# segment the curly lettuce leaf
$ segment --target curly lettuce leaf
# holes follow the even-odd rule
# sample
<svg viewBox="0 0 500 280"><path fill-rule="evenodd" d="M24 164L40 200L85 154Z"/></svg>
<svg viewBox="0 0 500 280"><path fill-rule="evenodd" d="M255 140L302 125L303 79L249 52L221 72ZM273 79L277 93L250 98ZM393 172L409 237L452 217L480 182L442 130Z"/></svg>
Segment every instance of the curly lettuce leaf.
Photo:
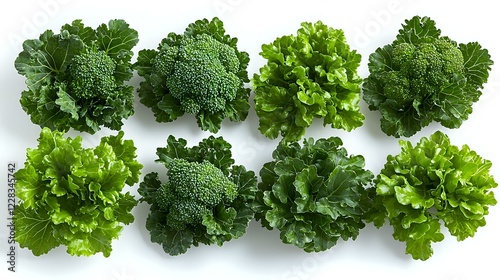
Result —
<svg viewBox="0 0 500 280"><path fill-rule="evenodd" d="M362 57L355 51L350 49L342 30L330 28L319 21L314 23L303 22L296 35L282 36L271 43L262 45L261 56L267 60L267 64L260 69L260 73L256 73L251 81L255 92L255 109L259 118L259 131L267 137L272 139L276 138L281 134L286 141L299 140L305 133L306 128L310 126L313 120L321 117L325 126L329 124L334 128L344 129L350 131L362 125L365 116L360 113L359 103L360 99L360 85L362 81L357 72Z"/></svg>
<svg viewBox="0 0 500 280"><path fill-rule="evenodd" d="M121 193L125 185L133 185L138 179L142 165L135 160L135 148L131 140L123 140L123 131L116 136L103 137L96 148L83 148L81 144L82 138L65 138L62 132L52 131L48 128L42 128L37 149L28 149L25 166L16 172L16 196L21 200L14 213L16 228L16 240L22 248L28 248L37 256L48 253L52 249L62 245L66 246L68 254L80 256L89 256L101 252L107 258L111 252L111 242L119 237L124 225L131 224L135 220L131 212L138 202L129 192Z"/></svg>
<svg viewBox="0 0 500 280"><path fill-rule="evenodd" d="M414 146L408 141L400 140L401 153L394 156L390 154L384 167L374 181L375 187L369 190L374 199L374 209L366 216L379 228L388 220L394 231L393 235L395 239L406 243L406 253L419 260L426 260L433 255L432 243L442 241L444 236L440 229L442 224L447 227L451 235L461 241L469 237L473 237L478 228L486 224L485 217L490 206L494 206L497 202L492 191L498 185L490 173L491 162L481 157L466 145L460 148L451 144L449 138L443 132L437 131L428 138L423 138Z"/></svg>
<svg viewBox="0 0 500 280"><path fill-rule="evenodd" d="M317 252L326 250L336 245L339 239L347 240L356 238L360 231L365 225L363 219L364 215L371 207L371 202L364 187L371 182L373 175L369 170L364 169L364 157L348 155L346 150L341 147L342 143L341 139L336 137L325 139L319 139L315 142L312 138L304 139L302 147L296 142L281 142L273 153L273 161L264 164L260 172L261 180L256 198L253 204L256 219L260 221L263 226L270 230L275 228L279 230L281 240L287 244L292 244L308 252Z"/></svg>

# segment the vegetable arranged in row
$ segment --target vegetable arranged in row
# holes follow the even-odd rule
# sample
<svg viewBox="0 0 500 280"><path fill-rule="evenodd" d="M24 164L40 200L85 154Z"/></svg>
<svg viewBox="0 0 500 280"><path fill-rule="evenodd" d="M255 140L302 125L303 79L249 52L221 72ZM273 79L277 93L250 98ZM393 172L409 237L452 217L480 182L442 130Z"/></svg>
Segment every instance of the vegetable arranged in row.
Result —
<svg viewBox="0 0 500 280"><path fill-rule="evenodd" d="M486 224L485 218L489 208L497 203L492 190L498 185L489 172L492 164L465 145L461 149L452 145L446 135L438 131L429 138L422 138L414 148L409 141L400 141L402 152L395 156L389 155L385 165L371 187L373 173L364 168L364 158L360 155L348 155L339 138L305 139L302 146L297 142L281 141L273 153L273 161L265 163L260 171L260 183L254 172L234 163L230 144L221 137L210 136L193 147L186 147L188 141L169 136L166 147L157 148L158 162L166 167L166 181L156 172L147 174L139 187L140 201L150 204L150 212L146 221L146 228L150 231L151 241L162 245L164 251L171 255L183 254L192 246L217 244L221 246L226 242L243 236L251 220L255 218L266 228L279 230L282 242L294 245L308 252L320 252L331 248L340 240L355 239L368 221L380 228L387 220L394 228L394 238L407 244L406 252L415 259L426 260L432 255L431 243L442 241L444 237L440 230L442 220L452 235L460 241L473 236L478 228ZM101 251L105 256L110 256L112 240L118 238L123 226L134 221L131 211L138 203L131 194L121 192L124 186L138 184L141 166L135 159L135 148L131 140L123 140L123 131L116 136L103 137L96 148L82 149L81 138L64 138L63 133L44 128L41 133L37 149L28 149L25 167L16 172L16 195L22 200L15 210L16 241L38 256L64 244L69 254L88 256Z"/></svg>
<svg viewBox="0 0 500 280"><path fill-rule="evenodd" d="M21 248L28 248L37 256L44 254L57 247L63 245L67 247L67 252L72 255L87 256L102 252L105 257L111 254L111 241L119 237L124 225L131 224L134 220L131 210L137 205L137 201L129 192L121 193L125 185L132 186L139 181L140 170L144 167L137 161L133 141L123 139L124 133L120 131L117 136L103 137L99 145L94 148L82 148L82 137L65 138L63 132L52 131L48 128L42 128L37 149L27 149L27 158L23 168L15 173L15 190L20 202L15 208L16 241Z"/></svg>
<svg viewBox="0 0 500 280"><path fill-rule="evenodd" d="M362 57L355 50L351 50L341 29L333 29L319 21L315 23L303 22L296 35L289 35L278 38L270 44L263 44L260 55L267 60L267 64L261 68L259 74L255 74L251 82L255 92L255 109L259 119L259 131L270 139L276 138L281 134L286 141L296 141L303 137L306 129L317 118L322 118L325 126L329 124L334 128L339 128L350 131L362 125L365 117L360 111L359 103L360 99L360 87L362 80L357 72Z"/></svg>
<svg viewBox="0 0 500 280"><path fill-rule="evenodd" d="M384 133L397 137L410 137L434 120L449 128L458 128L468 117L472 111L472 106L482 94L481 90L488 79L490 67L493 63L487 50L482 48L478 42L459 44L445 36L441 36L441 30L437 28L434 21L427 17L421 17L415 16L404 24L393 42L378 49L370 56L368 65L370 74L363 84L363 98L369 106L369 110L378 110L381 114L381 128Z"/></svg>
<svg viewBox="0 0 500 280"><path fill-rule="evenodd" d="M133 29L123 20L110 20L107 25L103 24L95 29L85 27L80 20L76 20L69 24L62 26L60 33L55 35L50 29L40 35L39 39L26 40L23 45L23 50L15 61L15 67L20 74L26 77L27 90L23 91L20 102L24 111L30 115L31 121L35 124L55 130L61 130L66 131L72 128L78 131L94 133L104 126L114 130L121 130L123 120L134 114L134 87L125 83L133 77L131 59L133 55L132 49L138 42L138 36L137 31Z"/></svg>
<svg viewBox="0 0 500 280"><path fill-rule="evenodd" d="M323 118L323 125L350 131L362 125L365 117L360 111L361 87L363 81L363 98L372 110L381 111L381 130L388 135L410 137L434 120L449 128L459 128L472 112L472 106L479 98L493 62L487 50L478 43L459 44L443 35L430 18L415 16L404 24L393 42L378 49L370 55L368 67L370 74L364 81L357 72L362 56L350 48L342 30L329 27L319 21L315 23L303 22L297 34L280 37L270 44L263 44L260 55L268 61L249 81L247 68L250 60L247 52L237 50L237 38L227 35L221 20L217 18L199 20L188 25L183 34L169 33L155 49L140 50L135 64L131 63L132 49L138 42L138 33L122 20L113 20L94 29L84 26L80 20L63 26L59 35L47 29L38 39L26 40L15 64L17 71L26 78L27 90L23 91L20 102L35 124L53 129L66 130L72 128L79 131L94 133L103 126L116 130L120 129L124 120L134 113L133 103L134 97L133 86L124 83L131 79L133 69L144 79L137 90L141 103L150 108L159 122L172 122L186 113L194 115L200 129L214 133L218 132L224 119L238 122L246 120L249 110L250 89L244 86L248 81L255 91L255 110L259 119L259 131L268 138L274 139L281 135L286 142L300 140L314 119Z"/></svg>
<svg viewBox="0 0 500 280"><path fill-rule="evenodd" d="M451 235L456 237L459 242L473 236L479 227L486 225L485 217L490 206L496 205L497 202L492 191L498 185L490 173L492 163L488 160L484 159L466 145L460 148L451 144L449 138L444 133L437 131L428 138L423 138L414 146L408 141L400 140L401 153L395 156L388 156L386 164L374 181L376 187L369 190L374 196L374 207L368 217L377 227L381 227L387 219L394 230L393 238L406 243L406 253L411 255L414 259L426 260L433 254L431 243L441 241L445 238L441 230L441 222L447 227Z"/></svg>
<svg viewBox="0 0 500 280"><path fill-rule="evenodd" d="M250 94L250 89L244 87L244 83L249 81L247 70L249 59L248 53L239 51L237 47L237 38L233 38L226 34L222 21L214 17L210 22L206 19L197 21L189 25L183 34L170 33L167 37L163 39L156 50L140 50L136 65L138 74L145 78L138 90L141 102L152 110L158 122L170 122L187 113L195 116L201 129L215 133L220 129L222 121L226 118L236 122L246 120L250 106L248 102Z"/></svg>
<svg viewBox="0 0 500 280"><path fill-rule="evenodd" d="M273 139L282 136L270 162L265 163L260 172L260 183L254 172L234 163L229 142L211 135L192 147L187 147L187 140L170 136L165 147L157 148L158 162L166 167L166 180L156 172L148 173L139 186L140 201L151 205L146 224L153 243L158 243L170 255L184 254L191 246L218 244L243 236L252 218L260 221L263 227L280 231L280 240L309 252L320 252L331 248L340 240L355 239L368 221L380 228L387 219L394 228L394 238L407 243L406 252L416 259L427 260L432 254L431 243L443 240L441 221L459 241L473 236L479 226L484 226L489 207L497 204L491 189L498 185L489 173L491 164L465 146L461 149L450 144L448 137L440 132L423 139L414 147L407 141L400 141L402 154L390 157L378 177L365 168L363 155L349 155L338 138L304 139L302 147L298 142L315 118L323 118L323 124L349 131L363 124L364 118L359 106L362 79L356 74L362 57L347 44L343 31L331 28L319 22L302 24L296 35L284 36L262 46L261 54L268 62L251 81L255 94L255 106L261 134ZM201 130L219 132L223 120L242 121L248 116L250 91L247 87L249 55L237 49L237 39L228 36L219 18L195 21L181 34L169 33L155 49L140 50L136 63L131 63L132 49L138 42L137 32L122 20L112 20L94 30L77 20L62 27L59 35L47 30L38 39L26 40L14 66L26 79L27 90L22 92L21 105L34 122L42 127L37 149L28 149L25 166L16 173L16 194L22 202L15 208L16 241L38 256L64 244L71 255L87 256L102 252L104 256L110 256L112 240L117 238L124 225L134 221L131 211L138 203L133 196L122 192L123 186L138 183L142 165L137 161L133 141L123 139L124 133L102 138L97 148L82 148L82 138L64 138L64 132L71 128L83 132L95 133L103 126L119 131L125 119L133 114L134 87L124 84L131 78L134 68L143 79L137 91L141 102L152 110L158 122L170 122L187 113L194 115ZM433 120L455 129L468 117L493 64L487 51L477 43L459 44L442 35L430 18L415 17L405 23L393 43L378 49L369 58L370 75L364 80L363 97L371 110L379 110L382 116L381 129L394 137L411 136Z"/></svg>
<svg viewBox="0 0 500 280"><path fill-rule="evenodd" d="M247 171L244 166L234 164L231 151L231 145L221 137L216 138L212 136L201 141L198 146L186 147L187 143L185 139L169 136L166 147L157 149L158 163L164 164L167 170L166 174L168 179L162 182L158 173L153 172L146 175L144 181L140 183L139 192L142 196L141 200L151 205L150 212L146 222L146 228L150 231L151 241L162 245L164 251L171 255L183 254L192 246L216 244L222 246L224 242L241 237L245 233L249 223L253 219L254 214L251 208L251 203L254 199L257 188L257 177L253 171Z"/></svg>
<svg viewBox="0 0 500 280"><path fill-rule="evenodd" d="M368 170L364 169L364 157L349 155L338 137L332 137L327 139L319 139L315 141L311 138L304 140L302 148L297 142L281 142L273 153L273 161L266 163L260 171L261 181L258 186L259 190L254 206L256 213L256 219L261 221L262 225L270 230L275 228L279 230L281 240L287 244L292 244L308 252L317 252L326 250L335 245L340 238L344 240L356 239L360 231L365 225L363 219L366 212L371 209L372 203L364 187L372 182L373 174Z"/></svg>

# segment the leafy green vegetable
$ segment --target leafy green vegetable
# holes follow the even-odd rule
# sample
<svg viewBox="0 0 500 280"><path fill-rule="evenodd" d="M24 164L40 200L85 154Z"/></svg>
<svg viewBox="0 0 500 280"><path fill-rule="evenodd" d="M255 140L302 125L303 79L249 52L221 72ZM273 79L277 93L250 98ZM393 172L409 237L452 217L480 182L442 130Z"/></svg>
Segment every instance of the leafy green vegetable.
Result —
<svg viewBox="0 0 500 280"><path fill-rule="evenodd" d="M26 77L27 90L23 91L20 102L24 111L30 115L32 122L41 126L59 130L67 130L71 128L80 131L94 133L104 126L114 130L119 130L123 124L122 120L127 118L134 113L134 91L132 86L124 84L132 77L132 66L130 62L133 55L132 49L138 42L138 33L122 20L110 20L108 25L103 24L94 29L84 26L80 20L74 20L71 25L67 24L61 27L60 34L54 34L50 29L40 35L39 39L26 40L23 45L23 50L15 60L15 67L19 74Z"/></svg>
<svg viewBox="0 0 500 280"><path fill-rule="evenodd" d="M340 128L349 131L362 125L365 117L359 109L361 79L357 72L361 59L361 55L350 49L342 30L330 28L319 21L313 24L305 22L301 24L296 36L292 35L277 38L273 43L262 45L262 51L260 55L267 60L267 64L261 68L259 74L255 73L251 82L255 90L255 109L259 119L259 131L270 139L278 138L280 132L286 141L292 141L299 140L315 118L323 118L323 125L329 124L334 128Z"/></svg>
<svg viewBox="0 0 500 280"><path fill-rule="evenodd" d="M387 218L394 229L393 235L395 239L406 243L406 253L411 254L414 259L426 260L433 254L431 243L442 241L445 235L440 230L442 221L452 235L460 241L473 236L479 227L486 224L485 217L488 213L489 206L494 206L496 202L492 189L498 185L489 173L492 163L482 158L465 144L460 150L457 146L451 145L448 136L438 130L428 138L422 138L414 148L409 141L400 140L401 153L395 156L389 155L386 164L374 181L376 188L370 188L370 193L374 194L374 209L368 216L377 227L381 227Z"/></svg>
<svg viewBox="0 0 500 280"><path fill-rule="evenodd" d="M203 130L215 133L219 130L224 119L228 118L236 122L245 120L248 114L250 89L244 87L244 83L249 81L246 68L249 62L249 54L237 49L237 38L232 38L225 33L222 21L215 17L210 22L206 19L196 21L188 26L183 34L170 33L167 37L163 39L156 50L141 50L136 63L138 74L145 79L138 90L141 103L150 108L153 112L158 122L172 122L185 113L195 115L199 126Z"/></svg>
<svg viewBox="0 0 500 280"><path fill-rule="evenodd" d="M68 254L80 256L89 256L101 252L107 257L111 254L111 241L118 238L123 226L135 221L131 211L138 203L129 192L122 194L122 190L125 185L132 185L139 182L139 176L142 165L136 161L135 147L132 140L123 140L124 133L120 131L117 136L102 137L100 144L94 148L82 148L82 137L64 138L63 132L52 131L48 128L42 128L37 149L27 149L27 159L23 167L15 173L16 180L15 187L16 195L21 201L15 209L16 240L22 248L28 248L37 256L44 254L61 245L66 245Z"/></svg>
<svg viewBox="0 0 500 280"><path fill-rule="evenodd" d="M477 101L481 95L481 90L488 79L490 67L493 63L487 50L482 48L476 41L466 44L459 44L445 36L441 36L441 30L437 29L434 21L427 17L414 16L411 20L406 20L394 41L390 44L377 49L369 58L369 68L370 74L365 80L363 86L363 98L368 104L370 110L378 110L381 114L381 128L384 133L397 137L404 136L408 137L413 135L431 122L436 121L449 128L459 128L472 112L472 104Z"/></svg>
<svg viewBox="0 0 500 280"><path fill-rule="evenodd" d="M373 175L370 171L363 169L365 161L362 156L348 156L347 151L341 147L342 143L341 139L336 137L325 139L320 139L315 142L312 138L304 139L302 148L297 142L281 142L273 153L274 160L265 164L260 172L262 181L258 184L259 190L254 205L256 219L261 221L262 225L270 230L276 227L280 232L280 239L287 244L292 244L308 252L315 252L327 250L336 244L339 238L345 240L356 238L360 229L364 228L363 216L371 207L371 201L363 186L371 182Z"/></svg>
<svg viewBox="0 0 500 280"><path fill-rule="evenodd" d="M191 246L197 246L201 243L207 245L216 244L221 247L224 242L241 237L245 233L249 223L255 217L250 204L254 199L257 188L257 178L253 171L247 171L244 166L234 165L231 152L231 145L221 137L216 138L212 136L201 141L198 146L186 147L187 141L181 138L176 140L174 136L168 136L166 148L157 148L158 162L164 164L167 169L167 181L162 182L157 172L148 173L139 187L139 192L142 196L141 200L151 205L150 212L146 222L146 227L150 231L151 241L162 245L164 251L171 255L185 254Z"/></svg>

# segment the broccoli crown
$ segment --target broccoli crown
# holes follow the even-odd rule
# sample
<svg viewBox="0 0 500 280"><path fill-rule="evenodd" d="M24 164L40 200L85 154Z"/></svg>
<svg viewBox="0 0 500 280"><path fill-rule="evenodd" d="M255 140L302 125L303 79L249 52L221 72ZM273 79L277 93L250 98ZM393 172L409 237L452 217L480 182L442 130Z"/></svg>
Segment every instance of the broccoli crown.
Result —
<svg viewBox="0 0 500 280"><path fill-rule="evenodd" d="M208 161L199 162L189 162L183 159L173 159L168 166L168 182L159 188L155 197L157 203L161 210L167 212L167 224L176 229L181 229L189 224L193 225L201 223L203 216L212 213L214 207L222 202L230 203L237 197L237 186L218 168Z"/></svg>
<svg viewBox="0 0 500 280"><path fill-rule="evenodd" d="M206 34L202 34L192 37L183 36L178 45L172 46L166 46L161 49L155 59L154 66L159 73L166 76L166 85L173 97L177 98L180 102L185 112L196 115L201 111L207 111L212 114L219 112L224 110L226 103L235 99L242 82L237 75L240 64L238 57L234 48L229 45L219 42L211 36Z"/></svg>
<svg viewBox="0 0 500 280"><path fill-rule="evenodd" d="M112 58L110 58L104 51L91 50L75 56L72 59L68 67L68 82L69 89L74 97L81 98L105 97L110 95L110 93L116 89L116 84L114 76L116 65Z"/></svg>
<svg viewBox="0 0 500 280"><path fill-rule="evenodd" d="M446 37L442 37L432 41L416 44L406 43L406 42L395 45L392 52L394 65L394 71L388 71L384 78L385 85L384 92L388 98L401 102L410 101L419 96L423 98L434 94L456 74L464 72L464 60L461 52L457 47L456 43Z"/></svg>

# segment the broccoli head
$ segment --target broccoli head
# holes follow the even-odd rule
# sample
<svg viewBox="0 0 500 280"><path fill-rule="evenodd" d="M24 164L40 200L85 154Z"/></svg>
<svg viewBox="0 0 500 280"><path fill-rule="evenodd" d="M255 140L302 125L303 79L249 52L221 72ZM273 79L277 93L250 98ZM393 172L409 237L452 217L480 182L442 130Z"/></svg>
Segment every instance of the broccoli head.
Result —
<svg viewBox="0 0 500 280"><path fill-rule="evenodd" d="M239 67L239 61L234 49L228 45L220 42L206 34L201 34L194 37L184 38L177 47L168 47L160 51L154 62L159 73L166 76L166 85L169 89L172 96L179 100L185 112L196 115L201 111L207 111L212 114L223 111L227 103L235 99L238 90L242 83L237 74Z"/></svg>
<svg viewBox="0 0 500 280"><path fill-rule="evenodd" d="M160 209L168 213L167 218L167 224L173 228L178 229L183 229L187 223L192 225L201 223L204 215L209 215L214 207L222 202L231 203L237 195L237 187L223 172L208 161L199 162L189 162L183 159L174 159L168 165L168 182L158 189L155 198Z"/></svg>
<svg viewBox="0 0 500 280"><path fill-rule="evenodd" d="M171 255L184 254L190 246L197 246L201 243L209 245L214 244L221 246L224 242L238 238L244 234L249 223L255 215L252 206L257 190L257 178L253 171L247 171L243 166L235 165L230 151L231 145L221 137L216 138L212 136L201 141L198 146L188 148L184 139L176 139L171 135L167 141L167 147L157 149L158 162L165 165L167 178L163 183L155 172L146 175L138 190L142 200L151 205L149 214L146 223L146 228L150 231L151 241L162 245L165 252Z"/></svg>
<svg viewBox="0 0 500 280"><path fill-rule="evenodd" d="M92 50L91 51L74 56L68 67L68 86L72 95L79 98L84 98L104 97L116 95L113 92L116 88L114 75L116 64L105 52Z"/></svg>
<svg viewBox="0 0 500 280"><path fill-rule="evenodd" d="M384 77L384 92L387 98L396 100L403 103L415 100L415 98L422 99L435 94L444 86L452 80L456 74L460 74L464 72L464 62L462 54L458 48L456 43L446 38L438 38L436 40L419 44L406 43L396 44L393 49L392 55L395 66L394 70L388 71Z"/></svg>
<svg viewBox="0 0 500 280"><path fill-rule="evenodd" d="M436 121L449 128L458 128L472 111L472 104L477 101L481 93L480 89L488 79L490 67L493 63L487 50L482 48L478 43L459 44L448 37L440 35L441 31L435 27L435 22L426 17L422 18L417 16L406 22L394 41L390 44L377 49L370 57L369 69L370 73L363 84L363 98L368 104L370 110L379 110L381 114L381 128L387 135L402 136L410 137L432 121Z"/></svg>
<svg viewBox="0 0 500 280"><path fill-rule="evenodd" d="M237 38L232 38L225 33L222 22L217 17L212 20L199 20L189 25L183 34L170 33L167 37L163 39L156 50L140 50L136 65L140 76L145 78L138 90L141 103L151 108L158 122L170 122L187 113L195 116L199 127L203 130L215 133L219 130L224 119L228 118L232 121L242 121L246 119L250 106L248 101L251 89L244 87L244 83L249 81L247 69L249 58L248 53L239 51L236 46Z"/></svg>

